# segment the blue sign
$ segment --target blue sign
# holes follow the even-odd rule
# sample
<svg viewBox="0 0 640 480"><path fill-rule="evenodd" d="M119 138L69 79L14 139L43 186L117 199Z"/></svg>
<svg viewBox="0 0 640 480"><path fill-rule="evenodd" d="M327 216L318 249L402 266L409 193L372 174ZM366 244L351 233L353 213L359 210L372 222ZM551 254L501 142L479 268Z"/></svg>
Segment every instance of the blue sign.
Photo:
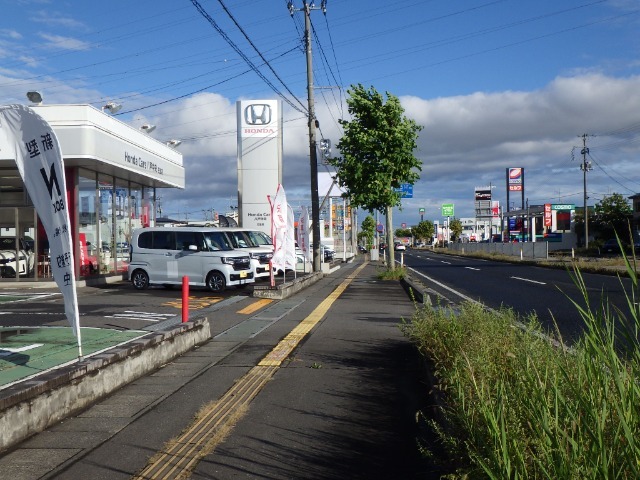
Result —
<svg viewBox="0 0 640 480"><path fill-rule="evenodd" d="M404 183L399 186L401 187L396 189L396 193L397 192L401 194L401 198L413 198L413 184Z"/></svg>

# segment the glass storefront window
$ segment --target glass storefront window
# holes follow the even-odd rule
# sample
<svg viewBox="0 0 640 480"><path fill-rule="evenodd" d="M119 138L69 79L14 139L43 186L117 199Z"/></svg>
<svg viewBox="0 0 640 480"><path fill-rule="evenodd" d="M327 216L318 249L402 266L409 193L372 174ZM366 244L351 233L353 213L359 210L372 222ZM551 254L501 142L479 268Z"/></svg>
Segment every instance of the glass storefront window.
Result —
<svg viewBox="0 0 640 480"><path fill-rule="evenodd" d="M99 274L99 248L100 242L98 224L100 215L99 208L99 200L97 196L96 173L86 170L80 169L78 181L78 229L79 255L75 262L79 265L79 275L83 277L95 275Z"/></svg>

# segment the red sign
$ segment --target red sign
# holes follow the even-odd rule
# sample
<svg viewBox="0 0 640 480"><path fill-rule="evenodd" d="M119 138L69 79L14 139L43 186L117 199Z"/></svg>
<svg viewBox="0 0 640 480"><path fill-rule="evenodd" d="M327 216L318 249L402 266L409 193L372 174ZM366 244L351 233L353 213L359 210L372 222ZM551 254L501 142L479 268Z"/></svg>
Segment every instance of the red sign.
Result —
<svg viewBox="0 0 640 480"><path fill-rule="evenodd" d="M509 185L509 191L522 191L523 189L522 185Z"/></svg>
<svg viewBox="0 0 640 480"><path fill-rule="evenodd" d="M545 204L544 207L544 226L547 227L551 227L552 225L552 217L551 204Z"/></svg>

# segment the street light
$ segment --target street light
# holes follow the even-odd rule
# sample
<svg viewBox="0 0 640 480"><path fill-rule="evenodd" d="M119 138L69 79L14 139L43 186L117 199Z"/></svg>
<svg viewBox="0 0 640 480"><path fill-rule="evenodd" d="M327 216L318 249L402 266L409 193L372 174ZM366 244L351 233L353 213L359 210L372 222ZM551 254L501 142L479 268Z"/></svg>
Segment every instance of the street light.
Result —
<svg viewBox="0 0 640 480"><path fill-rule="evenodd" d="M118 112L122 107L122 105L114 102L108 102L107 104L102 107L102 111L108 110L110 114L114 114Z"/></svg>
<svg viewBox="0 0 640 480"><path fill-rule="evenodd" d="M26 94L27 98L32 104L37 105L41 105L43 100L42 94L40 92L36 91L28 91Z"/></svg>
<svg viewBox="0 0 640 480"><path fill-rule="evenodd" d="M145 124L140 127L140 129L143 131L147 133L150 133L156 129L156 127L155 125Z"/></svg>

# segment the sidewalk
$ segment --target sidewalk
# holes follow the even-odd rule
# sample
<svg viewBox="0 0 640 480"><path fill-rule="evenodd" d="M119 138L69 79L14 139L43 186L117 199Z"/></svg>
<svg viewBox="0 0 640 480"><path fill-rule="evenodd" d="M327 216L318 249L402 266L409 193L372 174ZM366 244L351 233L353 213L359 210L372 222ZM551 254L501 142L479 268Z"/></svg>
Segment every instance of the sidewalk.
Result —
<svg viewBox="0 0 640 480"><path fill-rule="evenodd" d="M397 328L402 319L410 317L414 307L399 283L377 280L376 265L354 261L290 298L275 302L255 315L222 331L218 329L235 315L232 308L218 310L211 326L212 340L160 368L156 372L135 381L77 415L29 439L0 458L2 475L17 480L52 478L126 479L145 468L148 459L165 448L168 441L183 432L203 405L209 405L210 426L206 430L213 438L194 455L202 460L191 468L190 478L353 478L438 478L427 473L417 453L415 415L426 395L421 379L421 364L415 349ZM310 332L300 334L297 342L278 364L260 367L291 335L310 324ZM233 390L244 385L257 367L271 376L253 381L242 392ZM225 413L229 397L238 405L234 412Z"/></svg>

